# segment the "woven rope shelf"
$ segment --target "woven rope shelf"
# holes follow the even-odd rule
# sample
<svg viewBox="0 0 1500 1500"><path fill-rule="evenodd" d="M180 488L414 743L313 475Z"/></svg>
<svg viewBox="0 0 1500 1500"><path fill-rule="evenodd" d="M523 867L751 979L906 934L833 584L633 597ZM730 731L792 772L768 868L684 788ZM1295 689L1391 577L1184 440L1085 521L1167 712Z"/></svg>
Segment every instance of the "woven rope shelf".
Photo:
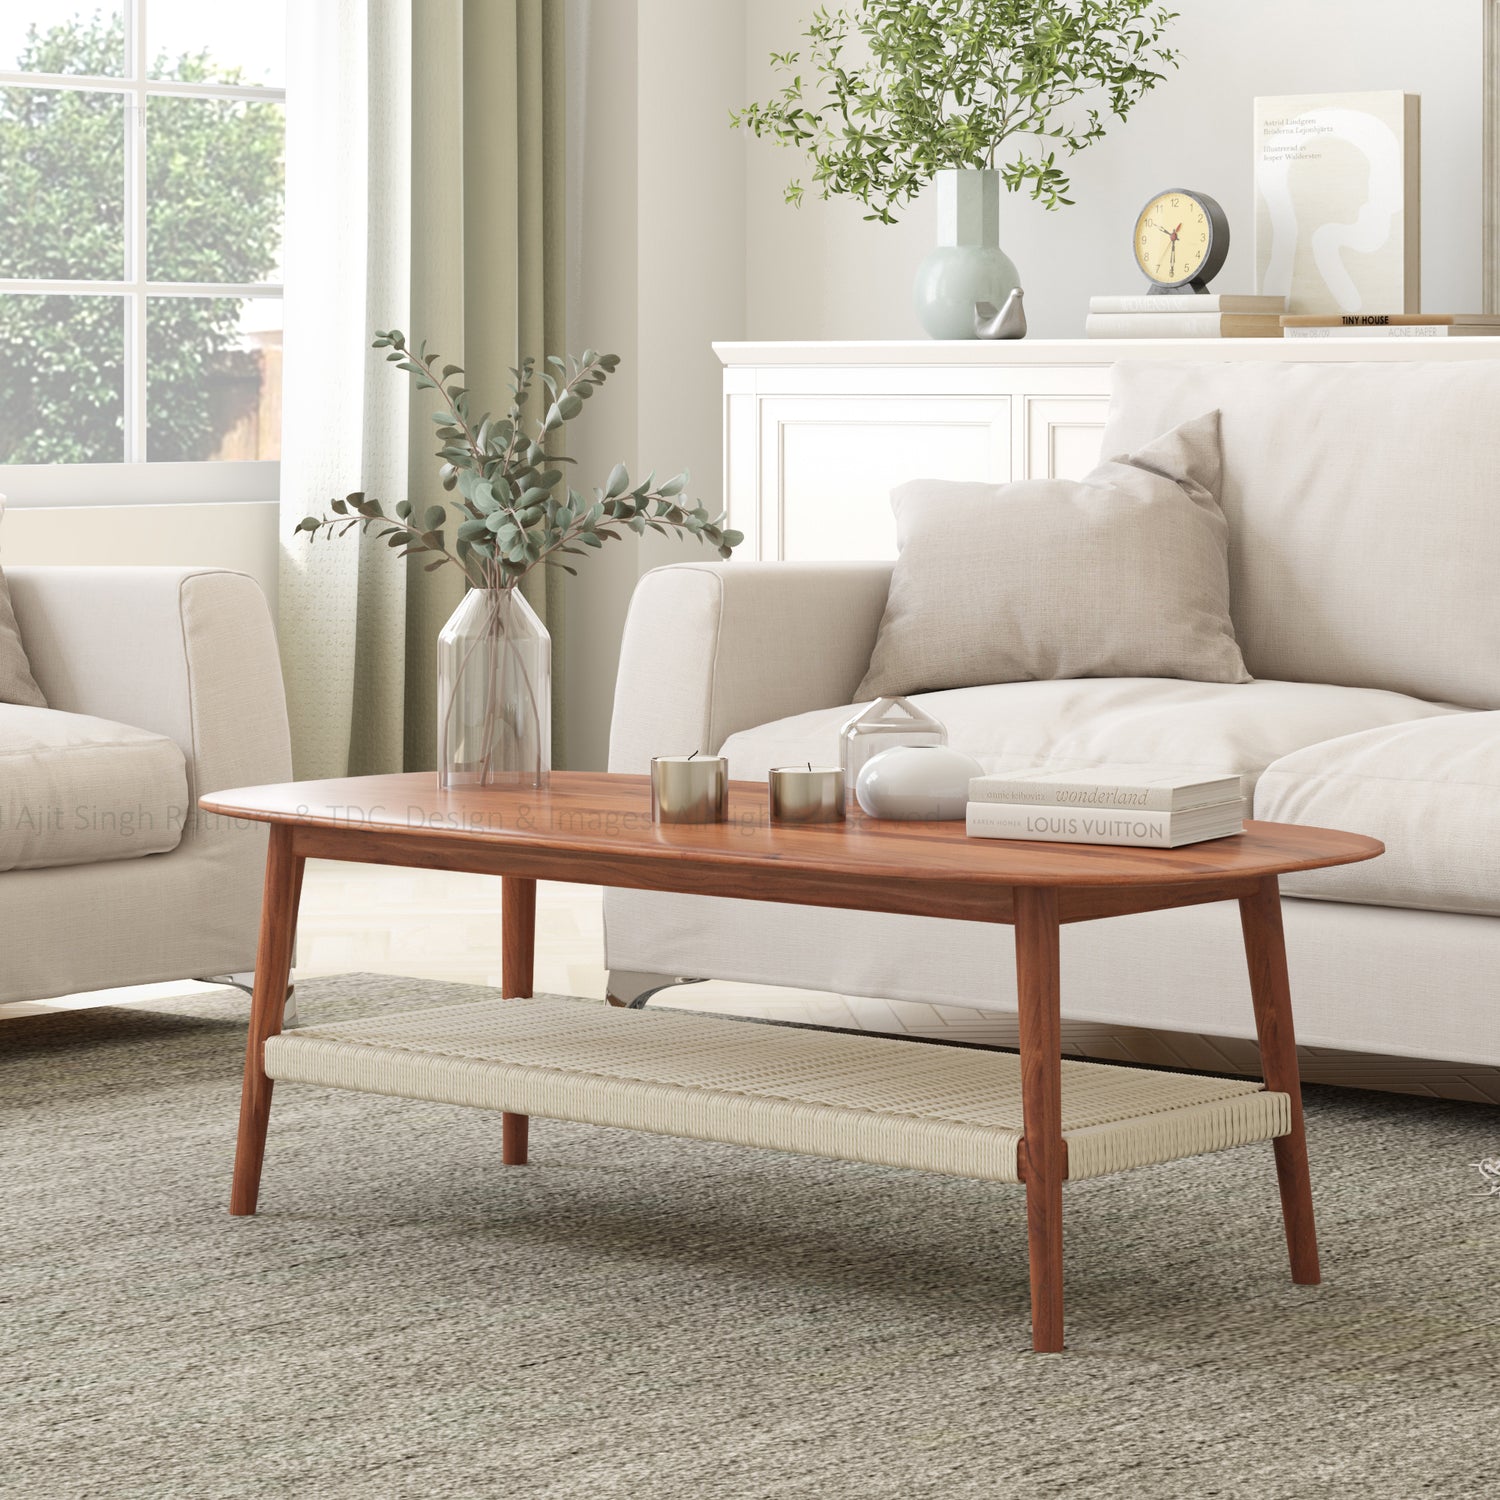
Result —
<svg viewBox="0 0 1500 1500"><path fill-rule="evenodd" d="M278 1079L1005 1182L1019 1182L1017 1151L1023 1133L1019 1059L1009 1054L754 1024L668 1010L632 1012L568 998L494 1000L302 1029L271 1038L265 1046L265 1072ZM1063 1061L1062 1108L1070 1178L1077 1179L1273 1139L1290 1129L1290 1098L1249 1081Z"/></svg>

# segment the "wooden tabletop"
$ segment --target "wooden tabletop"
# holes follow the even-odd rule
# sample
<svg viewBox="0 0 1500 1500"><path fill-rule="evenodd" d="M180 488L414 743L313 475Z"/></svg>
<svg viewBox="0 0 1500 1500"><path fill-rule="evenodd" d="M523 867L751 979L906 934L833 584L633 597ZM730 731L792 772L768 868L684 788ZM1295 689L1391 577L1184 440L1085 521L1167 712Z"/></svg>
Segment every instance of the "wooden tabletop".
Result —
<svg viewBox="0 0 1500 1500"><path fill-rule="evenodd" d="M1248 821L1243 835L1166 850L969 838L961 822L919 823L874 820L855 813L845 824L799 826L770 823L764 783L732 782L729 820L719 825L661 825L651 822L648 777L554 771L546 791L481 788L440 791L431 772L352 778L219 791L200 800L210 813L293 826L304 855L510 873L538 878L912 912L1009 920L995 900L1014 886L1115 892L1115 899L1077 916L1140 909L1121 888L1178 887L1175 899L1148 901L1153 906L1214 897L1188 888L1234 885L1283 873L1361 861L1382 853L1383 844L1357 833Z"/></svg>

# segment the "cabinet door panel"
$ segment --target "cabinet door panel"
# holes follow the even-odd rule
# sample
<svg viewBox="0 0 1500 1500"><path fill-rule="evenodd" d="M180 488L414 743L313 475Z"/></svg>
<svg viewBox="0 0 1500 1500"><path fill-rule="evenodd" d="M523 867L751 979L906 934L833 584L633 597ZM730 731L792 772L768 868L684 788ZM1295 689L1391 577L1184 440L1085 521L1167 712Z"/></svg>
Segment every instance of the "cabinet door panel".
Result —
<svg viewBox="0 0 1500 1500"><path fill-rule="evenodd" d="M1017 477L1074 479L1083 477L1100 462L1100 444L1108 405L1106 396L1038 394L1025 397L1025 463Z"/></svg>
<svg viewBox="0 0 1500 1500"><path fill-rule="evenodd" d="M792 560L883 559L896 556L896 532L888 501L891 489L910 479L924 477L1005 482L1011 475L1010 398L890 397L833 398L797 396L761 400L760 556Z"/></svg>

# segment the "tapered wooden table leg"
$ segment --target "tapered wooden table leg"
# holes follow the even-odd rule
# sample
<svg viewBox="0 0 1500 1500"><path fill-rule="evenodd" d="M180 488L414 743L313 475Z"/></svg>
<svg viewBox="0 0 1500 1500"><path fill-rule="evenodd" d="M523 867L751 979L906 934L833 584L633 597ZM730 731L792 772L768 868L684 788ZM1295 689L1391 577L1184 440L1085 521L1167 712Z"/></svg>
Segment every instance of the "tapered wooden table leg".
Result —
<svg viewBox="0 0 1500 1500"><path fill-rule="evenodd" d="M292 828L287 824L273 824L270 830L256 966L246 1051L237 1145L230 1201L230 1214L240 1216L255 1214L274 1084L263 1070L264 1043L282 1030L290 972L304 860L292 852Z"/></svg>
<svg viewBox="0 0 1500 1500"><path fill-rule="evenodd" d="M506 1112L502 1116L502 1163L509 1166L526 1165L528 1160L529 1116Z"/></svg>
<svg viewBox="0 0 1500 1500"><path fill-rule="evenodd" d="M502 882L502 987L506 998L531 997L533 990L536 895L536 880L505 876ZM507 1165L525 1165L527 1161L529 1122L527 1116L505 1112L502 1116L502 1162Z"/></svg>
<svg viewBox="0 0 1500 1500"><path fill-rule="evenodd" d="M1065 1165L1061 1117L1060 975L1058 901L1053 889L1017 888L1013 894L1017 965L1019 1037L1022 1078L1024 1139L1033 1348L1036 1352L1060 1352L1063 1347L1062 1192Z"/></svg>
<svg viewBox="0 0 1500 1500"><path fill-rule="evenodd" d="M1291 1132L1273 1142L1283 1216L1293 1281L1298 1284L1318 1284L1320 1275L1303 1114L1278 883L1275 876L1262 879L1254 895L1240 897L1241 918L1265 1084L1268 1090L1289 1094L1291 1103Z"/></svg>

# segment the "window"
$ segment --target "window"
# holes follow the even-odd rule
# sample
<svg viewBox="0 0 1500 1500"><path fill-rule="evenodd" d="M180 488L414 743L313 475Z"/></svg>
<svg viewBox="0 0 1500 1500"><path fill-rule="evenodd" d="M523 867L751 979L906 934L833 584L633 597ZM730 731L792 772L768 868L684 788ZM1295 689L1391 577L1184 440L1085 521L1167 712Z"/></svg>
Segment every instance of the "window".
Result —
<svg viewBox="0 0 1500 1500"><path fill-rule="evenodd" d="M84 494L57 466L140 464L184 466L195 472L193 498L250 497L262 487L233 470L273 471L280 445L281 245L284 187L284 15L276 4L209 5L202 0L8 0L0 11L0 465L6 465L0 487L25 504L67 486L74 501L132 498L129 483L110 496ZM148 484L159 497L165 470L156 469Z"/></svg>

